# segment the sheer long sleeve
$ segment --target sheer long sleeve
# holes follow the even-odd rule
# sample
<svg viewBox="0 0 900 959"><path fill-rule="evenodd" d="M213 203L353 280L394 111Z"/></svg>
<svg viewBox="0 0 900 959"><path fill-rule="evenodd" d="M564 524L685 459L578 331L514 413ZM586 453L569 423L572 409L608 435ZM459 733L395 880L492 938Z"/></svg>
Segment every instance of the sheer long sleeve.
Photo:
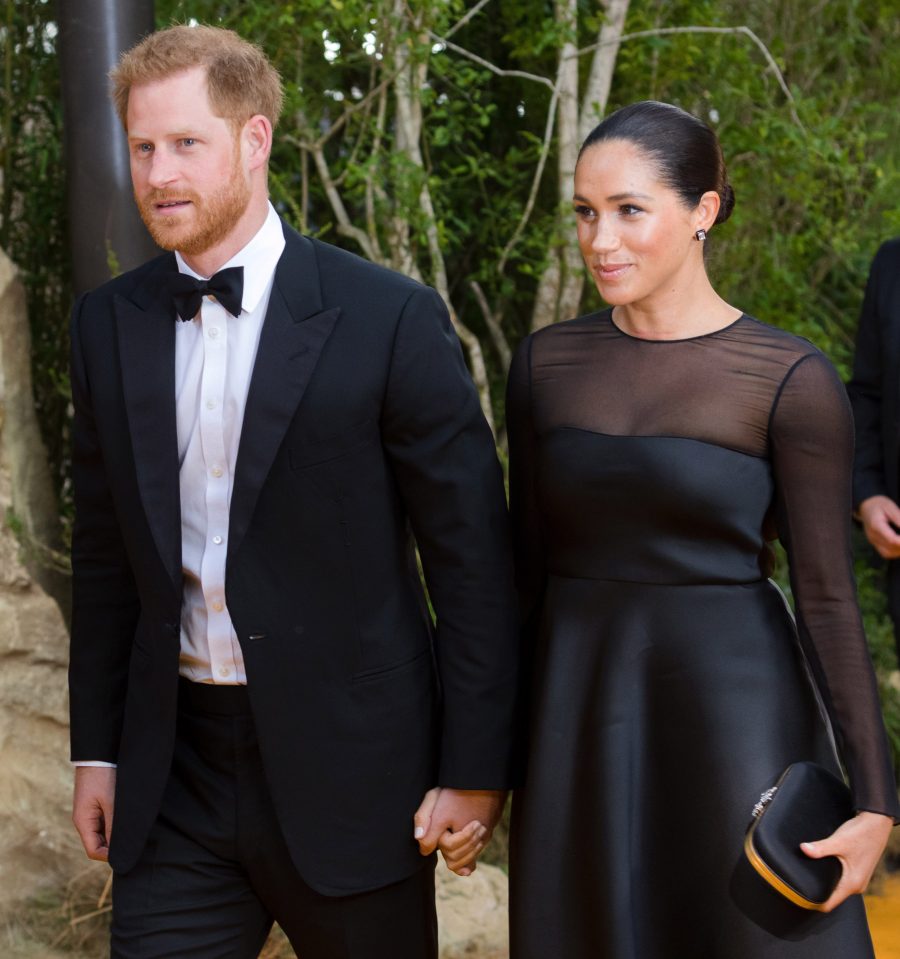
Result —
<svg viewBox="0 0 900 959"><path fill-rule="evenodd" d="M776 493L776 519L779 536L787 551L801 644L829 713L853 792L856 808L900 818L900 813L875 681L856 600L850 540L851 477L853 458L853 431L851 415L842 384L832 366L819 354L806 354L788 372L773 405L769 434Z"/></svg>

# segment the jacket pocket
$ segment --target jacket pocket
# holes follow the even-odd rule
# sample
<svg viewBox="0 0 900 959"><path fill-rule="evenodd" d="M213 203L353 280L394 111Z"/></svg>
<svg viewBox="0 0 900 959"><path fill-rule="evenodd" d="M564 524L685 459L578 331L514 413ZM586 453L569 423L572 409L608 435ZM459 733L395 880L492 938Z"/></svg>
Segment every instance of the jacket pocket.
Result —
<svg viewBox="0 0 900 959"><path fill-rule="evenodd" d="M411 657L407 658L399 662L370 668L355 673L350 679L353 684L367 683L392 678L399 674L414 670L426 660L430 660L432 650L428 647Z"/></svg>
<svg viewBox="0 0 900 959"><path fill-rule="evenodd" d="M313 443L307 443L289 448L288 452L290 468L295 471L300 471L325 464L342 457L376 441L380 442L380 431L377 421L367 420L335 435Z"/></svg>

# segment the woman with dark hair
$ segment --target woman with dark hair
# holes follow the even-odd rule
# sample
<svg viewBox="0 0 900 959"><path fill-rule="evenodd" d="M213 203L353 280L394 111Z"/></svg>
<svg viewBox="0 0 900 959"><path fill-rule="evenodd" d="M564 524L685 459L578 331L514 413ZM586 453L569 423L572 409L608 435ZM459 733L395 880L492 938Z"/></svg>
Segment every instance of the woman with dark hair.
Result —
<svg viewBox="0 0 900 959"><path fill-rule="evenodd" d="M508 396L511 504L517 542L518 581L532 654L533 683L526 787L515 794L511 856L512 958L521 959L857 959L873 956L861 897L900 809L857 603L848 543L852 428L844 390L832 366L813 345L744 314L718 297L705 272L703 250L712 229L729 217L734 201L717 138L703 122L671 105L645 101L613 113L587 137L576 168L574 202L583 257L609 309L543 329L522 343L512 365ZM821 911L805 911L777 894L754 873L741 851L753 803L789 764L808 759L839 773L833 738L848 774L856 815L830 836L810 835L801 848L809 857L839 856L844 876ZM775 535L788 553L797 622L769 576Z"/></svg>

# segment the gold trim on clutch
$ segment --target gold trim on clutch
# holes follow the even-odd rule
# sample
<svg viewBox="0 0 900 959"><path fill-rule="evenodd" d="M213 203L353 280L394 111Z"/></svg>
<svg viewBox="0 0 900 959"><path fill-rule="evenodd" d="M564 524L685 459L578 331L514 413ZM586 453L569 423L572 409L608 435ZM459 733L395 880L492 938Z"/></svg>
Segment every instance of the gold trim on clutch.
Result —
<svg viewBox="0 0 900 959"><path fill-rule="evenodd" d="M755 821L747 833L744 842L744 851L750 863L759 875L775 889L793 903L803 909L819 911L824 903L810 900L801 895L772 870L758 854L753 844L753 833L756 825Z"/></svg>

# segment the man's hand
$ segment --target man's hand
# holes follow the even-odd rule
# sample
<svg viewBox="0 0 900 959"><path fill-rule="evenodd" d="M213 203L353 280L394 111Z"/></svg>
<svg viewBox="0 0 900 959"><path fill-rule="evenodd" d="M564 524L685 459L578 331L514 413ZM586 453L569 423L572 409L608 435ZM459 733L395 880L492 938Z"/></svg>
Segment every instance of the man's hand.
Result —
<svg viewBox="0 0 900 959"><path fill-rule="evenodd" d="M109 843L112 830L116 769L108 767L80 766L75 769L73 809L73 820L88 857L93 860L107 861Z"/></svg>
<svg viewBox="0 0 900 959"><path fill-rule="evenodd" d="M863 524L866 537L879 554L886 559L894 559L900 557L900 536L897 531L900 526L900 506L887 496L877 495L862 501L858 509L859 516Z"/></svg>
<svg viewBox="0 0 900 959"><path fill-rule="evenodd" d="M504 791L474 790L461 790L436 787L427 793L414 817L415 831L414 836L418 840L421 854L427 856L439 847L448 868L462 876L468 876L475 870L477 857L487 844L502 812L506 796Z"/></svg>

